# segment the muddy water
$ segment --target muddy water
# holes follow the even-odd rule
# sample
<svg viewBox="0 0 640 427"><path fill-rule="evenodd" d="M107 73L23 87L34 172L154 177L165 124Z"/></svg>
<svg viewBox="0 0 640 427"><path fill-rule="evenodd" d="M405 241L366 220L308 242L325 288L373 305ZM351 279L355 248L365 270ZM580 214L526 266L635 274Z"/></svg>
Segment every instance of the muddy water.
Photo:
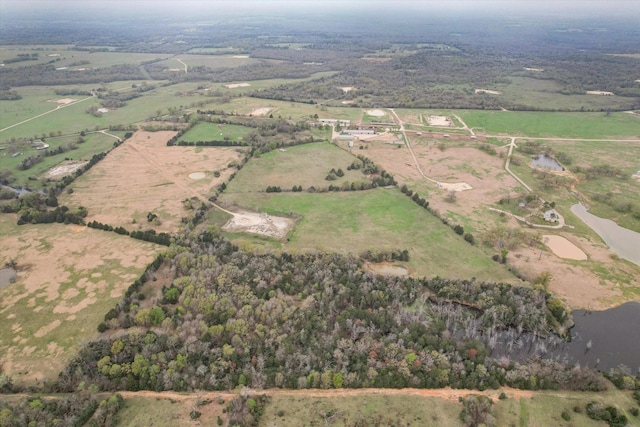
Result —
<svg viewBox="0 0 640 427"><path fill-rule="evenodd" d="M635 373L640 371L640 334L637 329L640 324L640 302L630 302L608 310L597 312L577 310L572 313L575 326L570 330L571 342L565 342L553 334L544 339L530 334L519 334L513 330L502 332L491 350L491 356L495 358L506 356L513 360L522 361L535 357L555 360L559 362L606 371L623 365Z"/></svg>
<svg viewBox="0 0 640 427"><path fill-rule="evenodd" d="M609 247L610 249L621 257L640 266L640 233L621 227L611 220L598 217L588 212L584 205L580 204L576 204L571 207L571 211L598 234Z"/></svg>
<svg viewBox="0 0 640 427"><path fill-rule="evenodd" d="M554 158L548 155L543 153L538 155L531 161L531 165L535 167L546 169L554 171L563 171L564 169Z"/></svg>

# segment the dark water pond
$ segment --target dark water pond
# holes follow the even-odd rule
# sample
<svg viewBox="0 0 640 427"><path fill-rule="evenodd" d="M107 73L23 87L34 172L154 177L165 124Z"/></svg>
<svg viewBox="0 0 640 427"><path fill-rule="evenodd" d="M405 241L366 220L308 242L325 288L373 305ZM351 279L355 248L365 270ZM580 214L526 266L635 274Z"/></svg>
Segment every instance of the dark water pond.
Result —
<svg viewBox="0 0 640 427"><path fill-rule="evenodd" d="M544 153L543 153L534 157L531 163L532 166L544 169L555 171L564 171L564 167L563 167L552 157Z"/></svg>
<svg viewBox="0 0 640 427"><path fill-rule="evenodd" d="M13 191L19 195L22 195L30 192L29 190L22 188L15 188L10 186L4 185L0 185L0 188L7 189Z"/></svg>
<svg viewBox="0 0 640 427"><path fill-rule="evenodd" d="M518 334L514 332L506 332L501 335L491 353L491 357L507 356L512 359L521 361L534 356L550 359L565 363L607 371L623 364L635 373L640 371L640 302L629 302L617 307L603 311L593 311L577 310L572 313L575 325L571 330L571 342L566 342L553 335L544 339L528 334Z"/></svg>
<svg viewBox="0 0 640 427"><path fill-rule="evenodd" d="M14 269L10 268L0 268L0 289L1 289L13 283L17 280L17 273Z"/></svg>
<svg viewBox="0 0 640 427"><path fill-rule="evenodd" d="M571 207L571 211L598 234L609 247L614 252L623 258L640 266L640 233L621 227L611 220L598 217L588 212L584 205L580 204L576 204Z"/></svg>

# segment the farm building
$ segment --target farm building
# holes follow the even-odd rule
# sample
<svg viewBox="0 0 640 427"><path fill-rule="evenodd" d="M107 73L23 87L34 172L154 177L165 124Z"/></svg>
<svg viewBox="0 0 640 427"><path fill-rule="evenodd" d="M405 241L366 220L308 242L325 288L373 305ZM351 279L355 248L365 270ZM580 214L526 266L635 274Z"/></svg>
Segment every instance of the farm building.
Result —
<svg viewBox="0 0 640 427"><path fill-rule="evenodd" d="M350 129L346 129L348 130L343 130L343 133L351 135L374 135L375 131L371 129L356 129L358 130Z"/></svg>
<svg viewBox="0 0 640 427"><path fill-rule="evenodd" d="M350 120L327 119L325 119L321 118L320 117L319 122L323 124L334 125L345 126L349 126L351 122Z"/></svg>
<svg viewBox="0 0 640 427"><path fill-rule="evenodd" d="M558 214L555 210L551 209L544 212L543 217L545 221L550 222L557 222L558 220Z"/></svg>

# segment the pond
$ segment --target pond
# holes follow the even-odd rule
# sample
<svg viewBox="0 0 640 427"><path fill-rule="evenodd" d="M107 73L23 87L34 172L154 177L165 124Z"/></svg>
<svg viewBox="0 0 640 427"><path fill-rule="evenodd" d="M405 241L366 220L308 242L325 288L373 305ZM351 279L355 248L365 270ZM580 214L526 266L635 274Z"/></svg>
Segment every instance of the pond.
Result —
<svg viewBox="0 0 640 427"><path fill-rule="evenodd" d="M558 172L564 171L564 167L559 164L554 158L545 153L541 153L533 158L531 162L531 166Z"/></svg>
<svg viewBox="0 0 640 427"><path fill-rule="evenodd" d="M15 188L10 186L4 185L0 185L0 188L7 189L13 191L19 195L21 195L26 194L30 192L30 190L22 188Z"/></svg>
<svg viewBox="0 0 640 427"><path fill-rule="evenodd" d="M640 233L621 227L611 220L598 217L588 212L585 206L581 204L576 204L571 207L571 211L583 221L587 225L597 233L609 247L614 252L623 258L640 266Z"/></svg>
<svg viewBox="0 0 640 427"><path fill-rule="evenodd" d="M575 325L570 331L571 341L566 342L554 335L544 338L537 337L531 334L518 334L513 330L500 333L490 354L495 358L506 356L513 360L523 361L532 357L538 357L555 360L559 362L606 371L624 365L634 373L640 372L640 335L637 331L640 320L640 302L629 302L605 311L574 310L572 314Z"/></svg>

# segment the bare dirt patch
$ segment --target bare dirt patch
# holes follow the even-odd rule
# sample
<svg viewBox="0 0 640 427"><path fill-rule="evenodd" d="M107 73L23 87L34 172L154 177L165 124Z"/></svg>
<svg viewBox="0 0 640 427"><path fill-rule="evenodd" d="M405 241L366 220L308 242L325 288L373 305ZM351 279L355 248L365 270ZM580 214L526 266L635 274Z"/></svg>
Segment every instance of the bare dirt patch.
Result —
<svg viewBox="0 0 640 427"><path fill-rule="evenodd" d="M273 216L263 213L259 213L243 211L237 212L227 212L233 215L233 218L228 221L221 229L231 232L243 232L262 235L270 237L280 238L284 238L289 230L293 226L294 221L288 218Z"/></svg>
<svg viewBox="0 0 640 427"><path fill-rule="evenodd" d="M263 107L261 108L257 108L253 110L250 114L252 116L265 116L271 112L274 108L272 107Z"/></svg>
<svg viewBox="0 0 640 427"><path fill-rule="evenodd" d="M371 110L367 110L366 113L368 115L374 117L384 117L386 114L383 110L375 109Z"/></svg>
<svg viewBox="0 0 640 427"><path fill-rule="evenodd" d="M345 93L347 93L356 89L357 88L353 87L349 86L350 87L339 87L339 89L340 89Z"/></svg>
<svg viewBox="0 0 640 427"><path fill-rule="evenodd" d="M451 120L448 116L428 115L427 119L430 126L446 127L450 127L454 125L453 124Z"/></svg>
<svg viewBox="0 0 640 427"><path fill-rule="evenodd" d="M181 226L181 218L192 214L182 201L193 198L206 202L217 186L226 180L235 169L228 166L242 157L242 150L236 147L169 147L165 144L176 133L168 131L152 132L138 131L123 144L116 148L103 160L73 183L74 193L61 196L61 203L71 206L85 206L89 211L88 221L96 221L114 226L121 226L130 231L152 228L159 232L173 232ZM195 171L206 174L204 178L194 180L188 176ZM147 215L151 211L159 218L152 223L147 222ZM219 177L215 176L214 171L219 171Z"/></svg>
<svg viewBox="0 0 640 427"><path fill-rule="evenodd" d="M59 180L66 176L73 174L77 170L85 166L89 162L83 161L64 161L64 162L50 169L44 176L45 179Z"/></svg>
<svg viewBox="0 0 640 427"><path fill-rule="evenodd" d="M542 236L544 244L555 254L560 258L578 260L586 260L587 258L586 254L581 249L564 237L556 235L544 235Z"/></svg>
<svg viewBox="0 0 640 427"><path fill-rule="evenodd" d="M64 99L59 99L55 101L58 104L62 105L66 105L74 102L78 100L77 99L67 98L62 98Z"/></svg>
<svg viewBox="0 0 640 427"><path fill-rule="evenodd" d="M206 177L206 174L203 172L194 172L189 174L189 178L193 180L198 180L202 179Z"/></svg>
<svg viewBox="0 0 640 427"><path fill-rule="evenodd" d="M493 90L485 89L475 89L474 93L477 94L483 94L500 95L501 93L501 92Z"/></svg>
<svg viewBox="0 0 640 427"><path fill-rule="evenodd" d="M246 83L238 83L228 84L224 86L228 88L231 89L245 87L250 87L251 85L252 84L248 83L244 82Z"/></svg>
<svg viewBox="0 0 640 427"><path fill-rule="evenodd" d="M394 276L403 277L409 275L409 271L407 268L389 263L367 263L364 267L375 274L379 274L385 276Z"/></svg>
<svg viewBox="0 0 640 427"><path fill-rule="evenodd" d="M611 96L615 94L614 93L609 91L594 90L596 91L586 91L586 94L592 95L607 96Z"/></svg>

